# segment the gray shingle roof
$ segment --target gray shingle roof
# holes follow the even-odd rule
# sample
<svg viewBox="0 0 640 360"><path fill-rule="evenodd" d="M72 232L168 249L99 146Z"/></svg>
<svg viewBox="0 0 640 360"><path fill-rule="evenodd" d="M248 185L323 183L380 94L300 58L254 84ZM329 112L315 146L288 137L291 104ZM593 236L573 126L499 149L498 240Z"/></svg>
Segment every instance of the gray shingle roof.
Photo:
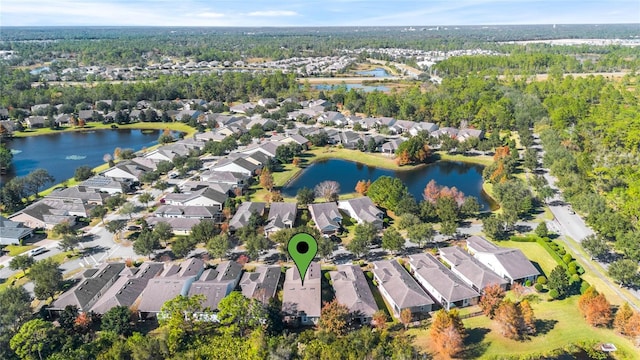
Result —
<svg viewBox="0 0 640 360"><path fill-rule="evenodd" d="M200 293L205 296L205 300L202 305L212 310L216 310L220 301L232 291L237 285L242 272L242 266L238 263L234 261L226 261L221 263L214 269L208 269L203 272L199 279L191 284L188 293L189 297Z"/></svg>
<svg viewBox="0 0 640 360"><path fill-rule="evenodd" d="M52 307L55 309L63 309L68 305L76 305L80 311L88 311L99 298L117 279L119 275L125 267L125 263L107 263L102 266L93 276L82 281L75 287L58 298L54 303Z"/></svg>
<svg viewBox="0 0 640 360"><path fill-rule="evenodd" d="M321 311L321 271L319 263L313 261L309 267L305 276L304 287L302 284L298 270L294 267L290 268L286 271L285 282L283 286L283 301L282 310L284 314L291 316L298 316L301 312L310 317L320 317Z"/></svg>
<svg viewBox="0 0 640 360"><path fill-rule="evenodd" d="M496 274L469 254L457 246L450 247L442 248L439 250L441 258L450 265L452 269L464 276L469 283L480 291L486 287L495 284L504 285L509 282Z"/></svg>
<svg viewBox="0 0 640 360"><path fill-rule="evenodd" d="M240 284L244 296L248 298L255 298L265 303L276 295L277 286L282 273L280 266L258 266L254 272L245 272L242 277Z"/></svg>
<svg viewBox="0 0 640 360"><path fill-rule="evenodd" d="M273 230L277 230L282 229L286 227L292 227L294 224L297 212L297 203L275 202L277 203L271 203L267 220L268 222L264 229L268 231Z"/></svg>
<svg viewBox="0 0 640 360"><path fill-rule="evenodd" d="M468 286L452 272L438 260L430 254L421 253L409 256L411 268L448 302L454 302L462 300L469 299L480 296L480 294ZM438 300L436 294L431 294Z"/></svg>
<svg viewBox="0 0 640 360"><path fill-rule="evenodd" d="M29 228L25 226L21 223L12 221L0 215L0 244L10 244L19 242L19 240L32 234L33 229Z"/></svg>
<svg viewBox="0 0 640 360"><path fill-rule="evenodd" d="M356 312L367 317L372 317L378 308L363 271L359 266L353 265L338 265L337 271L331 271L330 274L336 298L340 303L347 306L351 312Z"/></svg>
<svg viewBox="0 0 640 360"><path fill-rule="evenodd" d="M473 236L467 239L467 242L469 249L477 253L484 253L491 257L502 266L510 278L514 280L522 279L527 277L540 275L540 273L532 264L520 249L507 248L499 247L491 243L487 240L478 236ZM476 259L478 257L476 253ZM478 260L483 261L483 259Z"/></svg>
<svg viewBox="0 0 640 360"><path fill-rule="evenodd" d="M400 309L434 304L433 300L426 293L406 270L395 260L374 261L374 273L376 278L380 280L378 286L383 287Z"/></svg>
<svg viewBox="0 0 640 360"><path fill-rule="evenodd" d="M236 212L232 218L229 223L230 229L234 229L233 230L241 228L247 225L250 217L253 212L261 216L264 215L265 203L261 202L244 202L237 208Z"/></svg>
<svg viewBox="0 0 640 360"><path fill-rule="evenodd" d="M338 206L333 201L328 203L310 204L309 206L309 210L315 223L319 230L325 232L338 230L341 226L342 216L339 211Z"/></svg>

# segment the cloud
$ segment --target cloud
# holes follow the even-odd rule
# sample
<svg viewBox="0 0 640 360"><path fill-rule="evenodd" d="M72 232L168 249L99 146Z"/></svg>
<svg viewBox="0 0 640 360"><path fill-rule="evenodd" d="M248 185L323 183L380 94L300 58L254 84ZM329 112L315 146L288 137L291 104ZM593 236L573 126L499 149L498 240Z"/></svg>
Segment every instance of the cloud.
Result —
<svg viewBox="0 0 640 360"><path fill-rule="evenodd" d="M294 11L284 10L268 10L266 11L257 11L251 12L247 14L248 16L265 17L274 17L291 16L295 16L299 15L298 13Z"/></svg>
<svg viewBox="0 0 640 360"><path fill-rule="evenodd" d="M221 13L211 12L201 12L203 13L198 13L194 15L196 16L206 18L221 18L225 17L225 14Z"/></svg>

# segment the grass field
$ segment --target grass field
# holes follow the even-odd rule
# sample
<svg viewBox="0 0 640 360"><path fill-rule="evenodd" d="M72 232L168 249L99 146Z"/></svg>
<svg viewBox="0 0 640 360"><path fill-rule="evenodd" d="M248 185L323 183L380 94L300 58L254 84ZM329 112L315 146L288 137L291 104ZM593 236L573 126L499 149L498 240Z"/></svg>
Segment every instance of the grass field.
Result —
<svg viewBox="0 0 640 360"><path fill-rule="evenodd" d="M36 247L33 245L27 245L23 246L17 245L7 245L3 250L7 251L9 256L16 256L34 248Z"/></svg>
<svg viewBox="0 0 640 360"><path fill-rule="evenodd" d="M26 137L71 132L104 129L111 129L111 124L106 124L94 122L89 122L84 128L74 127L65 127L58 129L43 128L31 130L27 129L21 132L17 132L12 135L15 137ZM117 125L119 129L146 129L163 130L168 128L169 130L184 132L186 137L193 135L197 130L183 123L179 122L166 123L158 122L154 123L146 122L137 122L137 123Z"/></svg>
<svg viewBox="0 0 640 360"><path fill-rule="evenodd" d="M619 351L615 354L618 359L636 359L637 350L629 340L618 335L612 329L594 328L587 324L579 312L577 305L578 297L574 296L568 299L553 302L539 301L532 304L536 319L537 335L526 341L517 341L506 339L498 332L494 322L485 316L474 317L463 320L468 334L466 341L467 351L461 358L499 358L503 356L513 356L537 354L541 355L548 354L556 349L562 348L570 344L585 341L591 341L599 343L609 342L615 344ZM429 340L428 329L409 329L410 334L415 335L415 344L425 351L429 351Z"/></svg>

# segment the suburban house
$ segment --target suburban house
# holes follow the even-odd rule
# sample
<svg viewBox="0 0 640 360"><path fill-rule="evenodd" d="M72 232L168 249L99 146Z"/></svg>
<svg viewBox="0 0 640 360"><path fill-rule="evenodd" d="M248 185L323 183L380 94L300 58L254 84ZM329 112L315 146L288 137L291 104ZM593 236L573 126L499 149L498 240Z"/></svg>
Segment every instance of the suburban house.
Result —
<svg viewBox="0 0 640 360"><path fill-rule="evenodd" d="M190 206L168 205L162 205L154 211L153 215L157 217L168 218L204 219L217 219L219 216L219 210L217 207L199 206Z"/></svg>
<svg viewBox="0 0 640 360"><path fill-rule="evenodd" d="M430 254L426 253L419 253L421 254L410 255L409 258L410 269L413 275L423 288L444 308L448 311L453 307L464 307L476 304L480 296L479 292L473 289L460 279L437 259Z"/></svg>
<svg viewBox="0 0 640 360"><path fill-rule="evenodd" d="M225 193L221 193L210 188L203 188L196 191L184 193L168 193L163 199L165 204L184 206L202 206L215 208L219 211L221 211L224 203L229 196Z"/></svg>
<svg viewBox="0 0 640 360"><path fill-rule="evenodd" d="M338 125L342 125L347 123L347 120L343 114L339 112L333 111L328 111L321 114L318 118L318 122L323 123L332 123Z"/></svg>
<svg viewBox="0 0 640 360"><path fill-rule="evenodd" d="M139 268L132 268L126 269L121 272L119 277L102 295L91 308L94 313L103 314L114 307L119 306L133 307L138 298L147 285L149 280L157 276L164 268L163 263L147 262L142 264Z"/></svg>
<svg viewBox="0 0 640 360"><path fill-rule="evenodd" d="M30 116L25 119L25 122L28 128L31 129L37 128L41 128L45 127L46 122L46 118L43 116Z"/></svg>
<svg viewBox="0 0 640 360"><path fill-rule="evenodd" d="M465 251L459 247L454 246L439 249L440 258L451 268L451 271L476 291L481 293L487 286L498 284L501 287L506 290L508 281L496 274Z"/></svg>
<svg viewBox="0 0 640 360"><path fill-rule="evenodd" d="M76 222L76 216L87 216L86 210L83 215L75 215L85 210L84 204L67 204L57 201L48 201L40 200L30 205L9 217L10 221L19 222L33 229L43 228L50 230L56 225L63 222L68 222L72 227Z"/></svg>
<svg viewBox="0 0 640 360"><path fill-rule="evenodd" d="M51 199L61 200L67 202L81 202L86 204L103 205L110 196L108 193L104 193L97 190L79 185L81 186L75 186L54 190L44 198Z"/></svg>
<svg viewBox="0 0 640 360"><path fill-rule="evenodd" d="M231 185L232 189L239 188L243 188L245 187L250 176L242 173L236 172L210 171L205 171L200 174L201 180L210 183L215 183L226 184Z"/></svg>
<svg viewBox="0 0 640 360"><path fill-rule="evenodd" d="M242 294L249 299L254 298L260 300L263 304L267 304L272 297L273 299L276 295L278 285L281 275L281 267L277 266L259 266L252 272L245 272L240 281L240 286L242 290Z"/></svg>
<svg viewBox="0 0 640 360"><path fill-rule="evenodd" d="M297 267L287 268L283 289L282 312L287 322L303 325L314 325L318 323L321 313L321 269L319 263L313 261L309 266L305 275L304 284L302 282Z"/></svg>
<svg viewBox="0 0 640 360"><path fill-rule="evenodd" d="M428 122L417 122L419 123L414 123L412 127L409 130L409 134L413 136L416 136L419 132L424 131L428 132L430 134L439 129L439 126L436 124Z"/></svg>
<svg viewBox="0 0 640 360"><path fill-rule="evenodd" d="M94 115L94 111L92 110L80 110L78 113L78 119L85 121L90 121L93 119Z"/></svg>
<svg viewBox="0 0 640 360"><path fill-rule="evenodd" d="M200 294L204 296L205 300L202 304L204 308L207 308L212 311L216 311L220 301L235 289L239 282L242 274L242 265L234 261L224 261L217 265L215 269L206 269L199 278L192 283L188 292L188 296L192 296Z"/></svg>
<svg viewBox="0 0 640 360"><path fill-rule="evenodd" d="M112 178L118 181L127 181L139 182L141 176L145 173L156 170L156 165L151 159L137 158L124 161L117 164L113 167L103 172L101 175Z"/></svg>
<svg viewBox="0 0 640 360"><path fill-rule="evenodd" d="M130 187L130 181L117 181L112 178L104 176L97 175L90 178L82 182L79 186L83 186L87 189L91 189L96 191L105 193L110 194L125 193L129 191Z"/></svg>
<svg viewBox="0 0 640 360"><path fill-rule="evenodd" d="M344 211L352 218L356 220L358 224L367 223L373 223L378 229L382 229L383 224L384 212L375 206L371 199L365 196L347 200L338 201L338 208Z"/></svg>
<svg viewBox="0 0 640 360"><path fill-rule="evenodd" d="M252 154L256 152L260 152L269 157L272 158L276 156L276 151L279 146L279 144L270 141L265 142L253 144L248 146L239 152L245 154Z"/></svg>
<svg viewBox="0 0 640 360"><path fill-rule="evenodd" d="M507 248L498 247L482 237L477 236L473 236L467 239L467 248L469 253L500 276L508 280L510 284L529 281L534 283L540 273L519 249Z"/></svg>
<svg viewBox="0 0 640 360"><path fill-rule="evenodd" d="M0 245L13 245L21 244L24 239L31 237L33 233L33 229L24 225L23 223L10 220L0 215Z"/></svg>
<svg viewBox="0 0 640 360"><path fill-rule="evenodd" d="M342 304L348 307L349 311L363 324L370 324L374 314L378 309L375 299L366 279L365 275L360 266L354 265L337 265L337 271L329 272L337 301Z"/></svg>
<svg viewBox="0 0 640 360"><path fill-rule="evenodd" d="M265 203L261 202L243 202L236 210L236 212L229 222L229 229L233 231L243 227L247 225L252 214L256 214L261 217L264 215Z"/></svg>
<svg viewBox="0 0 640 360"><path fill-rule="evenodd" d="M265 234L267 236L272 233L287 228L291 228L294 226L297 212L297 203L279 202L270 203L268 218L267 216L267 223L264 228Z"/></svg>
<svg viewBox="0 0 640 360"><path fill-rule="evenodd" d="M146 218L147 223L152 227L161 222L165 222L171 227L173 234L178 235L189 235L193 226L201 222L203 219L193 218L169 218L153 216Z"/></svg>
<svg viewBox="0 0 640 360"><path fill-rule="evenodd" d="M401 138L395 138L385 143L381 146L381 150L383 153L390 154L395 154L396 151L401 143L402 143L407 140Z"/></svg>
<svg viewBox="0 0 640 360"><path fill-rule="evenodd" d="M399 318L402 310L409 309L414 316L429 313L432 309L434 302L418 284L414 278L407 272L397 260L385 260L374 262L373 274L382 295L391 306L394 317Z"/></svg>
<svg viewBox="0 0 640 360"><path fill-rule="evenodd" d="M452 138L456 138L459 130L457 128L449 127L443 127L435 131L430 134L432 137L440 138L438 137L447 136Z"/></svg>
<svg viewBox="0 0 640 360"><path fill-rule="evenodd" d="M191 258L182 263L176 264L166 264L163 272L158 276L150 280L140 296L138 307L138 311L141 319L152 317L158 314L165 302L174 298L179 295L187 296L191 286L202 274L205 270L203 261L196 258Z"/></svg>
<svg viewBox="0 0 640 360"><path fill-rule="evenodd" d="M232 112L243 114L247 113L249 111L254 109L256 105L252 103L248 102L246 103L240 104L232 106L228 109Z"/></svg>
<svg viewBox="0 0 640 360"><path fill-rule="evenodd" d="M93 306L108 290L119 278L121 273L127 268L124 263L105 263L100 268L86 270L83 274L84 279L76 286L59 297L48 310L56 312L64 310L66 306L76 306L80 312L88 312Z"/></svg>
<svg viewBox="0 0 640 360"><path fill-rule="evenodd" d="M157 163L161 161L171 161L177 156L187 156L190 149L183 145L179 144L170 144L168 145L162 146L144 155L144 158L149 159Z"/></svg>
<svg viewBox="0 0 640 360"><path fill-rule="evenodd" d="M309 207L309 211L316 227L324 234L333 234L339 231L342 225L342 216L337 205L333 201L328 203L310 204Z"/></svg>
<svg viewBox="0 0 640 360"><path fill-rule="evenodd" d="M241 158L232 159L226 158L227 159L222 159L215 165L211 169L212 171L223 172L233 172L240 173L246 176L250 177L255 175L257 169L261 168L261 167L245 159Z"/></svg>
<svg viewBox="0 0 640 360"><path fill-rule="evenodd" d="M462 129L458 131L457 140L460 141L464 141L468 139L473 138L482 139L484 136L484 131L482 130L466 128L467 129Z"/></svg>

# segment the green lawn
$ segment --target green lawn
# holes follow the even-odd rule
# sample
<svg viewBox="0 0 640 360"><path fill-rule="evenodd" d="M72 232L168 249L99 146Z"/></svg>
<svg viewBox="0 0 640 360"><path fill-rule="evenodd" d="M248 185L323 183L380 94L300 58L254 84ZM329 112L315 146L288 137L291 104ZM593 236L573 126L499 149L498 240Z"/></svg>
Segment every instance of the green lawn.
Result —
<svg viewBox="0 0 640 360"><path fill-rule="evenodd" d="M491 165L494 161L492 156L484 155L471 156L467 156L462 154L450 154L447 152L442 151L438 151L437 153L442 161L456 161L460 162L478 164L482 165L487 166Z"/></svg>
<svg viewBox="0 0 640 360"><path fill-rule="evenodd" d="M9 245L4 248L5 251L7 251L9 256L16 256L35 248L35 246L33 245L27 245L23 246L17 245Z"/></svg>
<svg viewBox="0 0 640 360"><path fill-rule="evenodd" d="M58 129L43 128L30 130L31 129L24 129L26 131L16 132L12 135L15 137L25 137L45 135L59 133L104 129L111 129L111 124L104 124L96 122L89 122L84 128L72 127L65 127ZM179 122L165 123L159 122L155 123L143 122L137 122L137 123L117 125L119 129L150 129L161 130L168 129L176 131L184 132L186 137L193 135L197 130L183 123Z"/></svg>
<svg viewBox="0 0 640 360"><path fill-rule="evenodd" d="M466 340L469 349L462 358L499 358L503 356L513 356L533 354L547 354L556 349L562 348L570 344L584 341L605 342L610 342L616 345L619 351L615 354L618 359L633 359L637 351L631 341L618 335L611 329L593 328L586 323L579 312L577 305L578 297L574 296L566 300L549 302L544 301L536 302L532 304L537 321L538 335L526 341L516 341L507 339L501 336L497 330L494 322L485 316L474 317L463 320L469 336ZM410 334L415 335L415 344L428 352L429 337L427 329L409 329Z"/></svg>

